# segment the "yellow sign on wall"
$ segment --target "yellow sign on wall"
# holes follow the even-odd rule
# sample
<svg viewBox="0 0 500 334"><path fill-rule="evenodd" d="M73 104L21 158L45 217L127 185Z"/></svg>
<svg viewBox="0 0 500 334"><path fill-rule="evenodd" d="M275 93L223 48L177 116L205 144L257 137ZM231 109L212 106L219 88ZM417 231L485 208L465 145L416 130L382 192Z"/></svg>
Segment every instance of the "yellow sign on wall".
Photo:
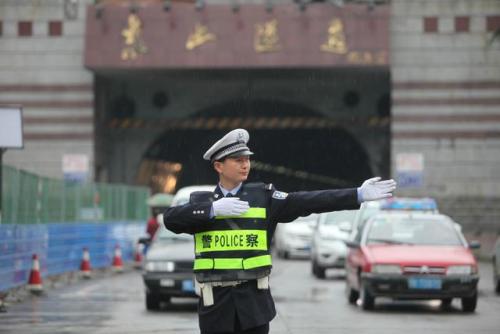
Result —
<svg viewBox="0 0 500 334"><path fill-rule="evenodd" d="M347 44L347 40L344 29L344 24L340 18L332 18L328 24L326 41L320 45L320 51L338 55L343 55L346 62L350 64L363 65L372 65L370 64L382 65L387 63L387 52L382 51L378 52L350 49ZM122 30L121 34L125 45L121 53L121 60L132 60L136 59L141 55L147 53L148 49L145 44L143 38L142 22L136 14L129 14L126 28ZM283 50L280 40L279 31L279 23L277 19L255 24L254 45L254 50L259 53L276 52ZM185 46L186 50L191 51L207 43L216 41L217 37L214 33L210 32L207 26L196 22L194 30L187 38Z"/></svg>

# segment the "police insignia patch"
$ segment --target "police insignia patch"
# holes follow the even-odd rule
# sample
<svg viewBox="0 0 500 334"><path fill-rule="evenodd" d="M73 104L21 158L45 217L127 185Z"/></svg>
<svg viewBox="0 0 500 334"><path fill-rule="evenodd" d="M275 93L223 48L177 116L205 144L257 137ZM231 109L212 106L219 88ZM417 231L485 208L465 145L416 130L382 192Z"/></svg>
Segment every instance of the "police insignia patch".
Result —
<svg viewBox="0 0 500 334"><path fill-rule="evenodd" d="M272 198L278 199L281 200L285 199L288 195L288 193L279 191L274 191L274 194L273 192Z"/></svg>

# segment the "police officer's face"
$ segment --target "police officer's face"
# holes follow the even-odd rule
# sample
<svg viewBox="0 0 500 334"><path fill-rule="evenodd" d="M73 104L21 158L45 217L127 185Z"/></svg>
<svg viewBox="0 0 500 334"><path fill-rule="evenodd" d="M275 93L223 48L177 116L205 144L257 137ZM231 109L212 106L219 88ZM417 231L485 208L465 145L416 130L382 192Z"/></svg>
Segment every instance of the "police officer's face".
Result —
<svg viewBox="0 0 500 334"><path fill-rule="evenodd" d="M223 178L229 181L237 183L245 181L248 177L250 169L250 160L248 156L240 156L242 157L228 158L221 162L215 162L214 166L221 178Z"/></svg>

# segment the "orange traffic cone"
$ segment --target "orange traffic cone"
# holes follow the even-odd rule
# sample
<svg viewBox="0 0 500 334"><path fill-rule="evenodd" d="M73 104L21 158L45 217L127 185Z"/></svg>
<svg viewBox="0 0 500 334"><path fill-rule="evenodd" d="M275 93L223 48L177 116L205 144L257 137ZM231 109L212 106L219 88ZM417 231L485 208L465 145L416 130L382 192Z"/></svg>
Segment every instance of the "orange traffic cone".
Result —
<svg viewBox="0 0 500 334"><path fill-rule="evenodd" d="M81 273L84 278L90 278L91 276L91 270L90 257L89 252L87 247L84 247L83 250L82 260L81 262L80 269Z"/></svg>
<svg viewBox="0 0 500 334"><path fill-rule="evenodd" d="M119 272L123 271L123 266L122 255L121 250L119 245L116 245L115 248L113 260L112 265L112 267L115 272Z"/></svg>
<svg viewBox="0 0 500 334"><path fill-rule="evenodd" d="M134 261L134 267L139 269L142 268L143 253L142 255L144 245L141 243L137 243L135 248Z"/></svg>
<svg viewBox="0 0 500 334"><path fill-rule="evenodd" d="M32 267L29 278L28 285L28 290L32 292L34 294L39 294L43 291L42 280L40 272L40 266L37 254L33 254L32 258L33 262L32 263Z"/></svg>

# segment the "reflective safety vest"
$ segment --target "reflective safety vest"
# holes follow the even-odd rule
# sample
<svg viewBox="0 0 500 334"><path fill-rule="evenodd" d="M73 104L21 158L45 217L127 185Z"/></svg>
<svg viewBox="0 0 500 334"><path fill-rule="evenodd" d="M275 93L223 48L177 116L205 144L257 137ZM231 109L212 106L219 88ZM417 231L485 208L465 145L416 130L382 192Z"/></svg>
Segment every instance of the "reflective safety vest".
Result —
<svg viewBox="0 0 500 334"><path fill-rule="evenodd" d="M268 198L264 183L243 184L238 194L239 199L249 202L250 208L247 212L239 216L217 216L207 223L206 230L199 231L194 234L195 244L195 252L194 271L198 282L219 282L257 279L269 275L272 265L267 232L268 226L266 210ZM190 203L196 203L216 200L213 192L196 192L191 195Z"/></svg>

